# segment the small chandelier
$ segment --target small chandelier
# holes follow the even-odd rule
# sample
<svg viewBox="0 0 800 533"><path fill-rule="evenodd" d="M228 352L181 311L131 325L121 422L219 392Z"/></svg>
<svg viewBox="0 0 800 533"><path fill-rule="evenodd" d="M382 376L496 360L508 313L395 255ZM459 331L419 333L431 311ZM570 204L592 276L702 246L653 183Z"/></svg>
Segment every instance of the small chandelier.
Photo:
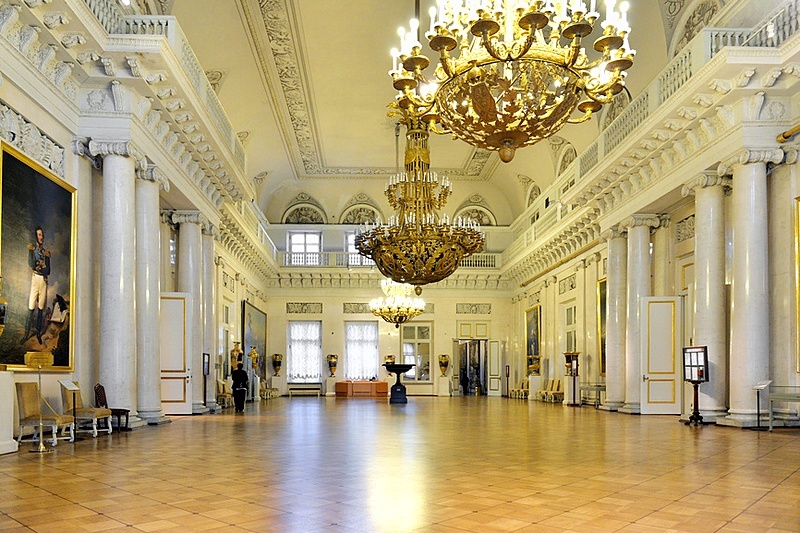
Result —
<svg viewBox="0 0 800 533"><path fill-rule="evenodd" d="M476 147L498 151L502 162L511 161L517 148L531 145L556 133L566 124L585 122L624 88L625 71L632 66L635 53L629 46L628 1L621 2L619 11L615 11L616 0L606 0L606 18L601 24L602 34L592 45L600 56L592 61L587 56L581 40L591 33L600 15L596 10L596 0L591 0L590 8L581 0L440 0L430 10L430 28L426 35L430 48L441 55L432 80L422 74L431 61L421 53L417 19L411 19L410 32L400 27L401 48L392 50L393 68L389 73L398 92L396 100L399 107L439 123L456 137ZM576 108L583 114L579 117L569 118Z"/></svg>
<svg viewBox="0 0 800 533"><path fill-rule="evenodd" d="M381 288L386 297L377 298L372 300L369 305L373 315L381 317L386 322L395 324L398 328L401 323L407 322L420 314L424 311L425 303L421 298L411 296L414 291L414 286L407 284L397 283L389 279L385 279L381 281Z"/></svg>
<svg viewBox="0 0 800 533"><path fill-rule="evenodd" d="M445 204L451 192L450 180L444 176L441 181L435 172L430 171L429 122L422 118L400 111L403 116L402 122L407 128L404 171L390 177L385 193L396 214L391 216L385 224L369 225L355 237L355 245L360 254L372 259L381 273L395 282L414 285L416 294L421 295L423 285L440 281L451 275L457 268L462 259L480 250L485 242L485 237L478 224L470 219L460 217L451 223L446 214L441 217L437 213Z"/></svg>

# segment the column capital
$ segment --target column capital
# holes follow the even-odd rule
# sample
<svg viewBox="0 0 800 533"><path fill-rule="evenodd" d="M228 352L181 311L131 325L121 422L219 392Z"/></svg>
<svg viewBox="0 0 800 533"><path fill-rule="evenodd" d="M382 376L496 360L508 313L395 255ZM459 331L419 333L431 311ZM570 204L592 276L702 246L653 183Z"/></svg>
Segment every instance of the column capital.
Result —
<svg viewBox="0 0 800 533"><path fill-rule="evenodd" d="M91 156L96 157L103 157L107 155L118 155L135 159L137 170L147 170L147 162L144 153L131 141L126 141L96 140L92 139L88 141L88 151Z"/></svg>
<svg viewBox="0 0 800 533"><path fill-rule="evenodd" d="M765 147L763 148L743 148L719 164L717 171L718 175L730 175L733 171L734 167L746 164L761 163L767 163L778 164L782 162L785 156L784 152L781 148L771 147Z"/></svg>
<svg viewBox="0 0 800 533"><path fill-rule="evenodd" d="M798 157L800 150L797 145L789 145L782 148L784 155L784 164L794 164L798 161Z"/></svg>
<svg viewBox="0 0 800 533"><path fill-rule="evenodd" d="M137 169L136 174L136 178L145 181L150 181L156 183L163 191L169 192L170 188L170 184L168 178L156 166L151 164L145 169Z"/></svg>
<svg viewBox="0 0 800 533"><path fill-rule="evenodd" d="M172 215L174 211L172 210L163 209L160 213L161 221L161 223L166 224L172 226L174 225L172 221Z"/></svg>
<svg viewBox="0 0 800 533"><path fill-rule="evenodd" d="M205 235L211 235L216 241L220 236L219 228L210 222L206 221L202 227L202 233Z"/></svg>
<svg viewBox="0 0 800 533"><path fill-rule="evenodd" d="M663 213L662 214L658 214L657 216L659 220L659 227L664 228L668 228L671 223L671 216L667 214Z"/></svg>
<svg viewBox="0 0 800 533"><path fill-rule="evenodd" d="M660 220L657 215L649 214L635 214L628 217L619 224L621 228L628 228L641 226L645 226L652 229L658 228L660 225Z"/></svg>
<svg viewBox="0 0 800 533"><path fill-rule="evenodd" d="M685 197L695 194L696 189L700 188L715 187L720 186L724 188L731 188L732 184L732 179L729 177L718 173L708 172L704 172L686 182L683 186L681 192L682 196Z"/></svg>
<svg viewBox="0 0 800 533"><path fill-rule="evenodd" d="M202 227L209 223L207 219L200 211L189 211L177 210L172 213L171 219L172 223L177 225L186 224L196 224Z"/></svg>
<svg viewBox="0 0 800 533"><path fill-rule="evenodd" d="M92 165L95 169L100 169L102 165L102 159L91 154L89 150L89 137L75 137L72 142L72 149L75 154L82 157L85 157L91 161Z"/></svg>
<svg viewBox="0 0 800 533"><path fill-rule="evenodd" d="M221 268L223 268L227 265L223 257L219 255L216 255L214 260L215 264Z"/></svg>
<svg viewBox="0 0 800 533"><path fill-rule="evenodd" d="M607 242L613 239L620 238L626 238L626 230L619 224L612 227L601 233L601 239Z"/></svg>

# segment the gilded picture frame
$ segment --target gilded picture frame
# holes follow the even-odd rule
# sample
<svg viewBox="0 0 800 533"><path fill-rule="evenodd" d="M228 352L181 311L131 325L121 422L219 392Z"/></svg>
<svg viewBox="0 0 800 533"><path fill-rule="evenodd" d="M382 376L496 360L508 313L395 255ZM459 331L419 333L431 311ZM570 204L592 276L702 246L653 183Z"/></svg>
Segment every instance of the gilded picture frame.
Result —
<svg viewBox="0 0 800 533"><path fill-rule="evenodd" d="M795 367L796 373L800 373L800 197L795 197L794 202L794 258L795 274L794 278L795 286Z"/></svg>
<svg viewBox="0 0 800 533"><path fill-rule="evenodd" d="M597 281L597 335L600 373L601 377L606 375L606 362L607 346L606 341L607 319L607 277Z"/></svg>
<svg viewBox="0 0 800 533"><path fill-rule="evenodd" d="M6 308L1 320L3 328L0 334L0 363L15 371L36 370L39 364L46 371L71 372L74 368L74 337L71 333L71 323L74 319L75 281L76 194L73 187L12 146L2 142L0 165L0 277L0 295Z"/></svg>
<svg viewBox="0 0 800 533"><path fill-rule="evenodd" d="M533 375L539 375L541 358L540 354L541 332L541 306L537 305L530 308L525 311L526 349L528 372Z"/></svg>
<svg viewBox="0 0 800 533"><path fill-rule="evenodd" d="M267 375L266 348L267 315L246 300L242 301L242 334L243 344L242 349L245 355L249 354L253 345L259 356L256 372L261 379L266 379Z"/></svg>

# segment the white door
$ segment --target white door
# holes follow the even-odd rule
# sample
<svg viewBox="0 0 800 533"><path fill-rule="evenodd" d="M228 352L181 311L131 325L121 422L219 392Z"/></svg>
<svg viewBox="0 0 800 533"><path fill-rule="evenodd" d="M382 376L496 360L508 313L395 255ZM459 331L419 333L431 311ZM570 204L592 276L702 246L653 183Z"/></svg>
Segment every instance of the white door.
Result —
<svg viewBox="0 0 800 533"><path fill-rule="evenodd" d="M500 351L500 342L496 340L491 340L489 343L488 387L488 396L502 396L501 362Z"/></svg>
<svg viewBox="0 0 800 533"><path fill-rule="evenodd" d="M640 311L642 320L641 337L641 368L642 372L641 393L641 414L681 414L682 366L682 296L674 297L643 297L640 302Z"/></svg>
<svg viewBox="0 0 800 533"><path fill-rule="evenodd" d="M161 330L161 389L162 409L165 414L169 415L192 414L191 373L190 363L188 329L192 314L191 295L187 293L162 293L161 300L160 326Z"/></svg>

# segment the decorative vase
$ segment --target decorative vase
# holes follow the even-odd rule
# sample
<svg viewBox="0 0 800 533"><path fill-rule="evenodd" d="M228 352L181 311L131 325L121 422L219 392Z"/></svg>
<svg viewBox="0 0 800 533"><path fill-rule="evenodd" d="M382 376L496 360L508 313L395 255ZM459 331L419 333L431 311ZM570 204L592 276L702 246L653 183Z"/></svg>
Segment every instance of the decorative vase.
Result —
<svg viewBox="0 0 800 533"><path fill-rule="evenodd" d="M249 353L248 352L248 356L251 360L251 366L255 371L258 367L258 362L259 354L257 353L255 345L251 345L251 349Z"/></svg>
<svg viewBox="0 0 800 533"><path fill-rule="evenodd" d="M328 366L330 373L330 377L335 377L335 373L337 368L338 362L338 355L334 354L328 354L326 358L327 360Z"/></svg>
<svg viewBox="0 0 800 533"><path fill-rule="evenodd" d="M445 377L447 370L449 366L450 359L448 354L441 354L438 356L439 366L442 373L442 377Z"/></svg>
<svg viewBox="0 0 800 533"><path fill-rule="evenodd" d="M272 364L274 372L274 376L277 377L279 376L279 372L281 368L283 355L277 353L272 355Z"/></svg>
<svg viewBox="0 0 800 533"><path fill-rule="evenodd" d="M234 341L234 347L230 351L230 355L231 369L236 369L238 362L241 362L242 358L243 351L240 347L241 342L237 341Z"/></svg>

